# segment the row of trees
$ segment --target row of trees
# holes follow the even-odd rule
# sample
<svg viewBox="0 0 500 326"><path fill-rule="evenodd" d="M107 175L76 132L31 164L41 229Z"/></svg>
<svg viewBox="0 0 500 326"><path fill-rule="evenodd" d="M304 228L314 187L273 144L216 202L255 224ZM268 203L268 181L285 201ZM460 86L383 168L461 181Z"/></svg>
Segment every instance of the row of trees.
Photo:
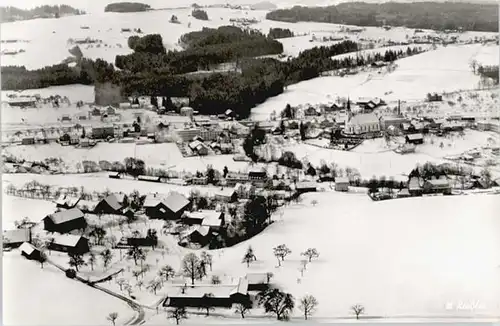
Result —
<svg viewBox="0 0 500 326"><path fill-rule="evenodd" d="M306 7L296 6L292 8L273 11L267 14L266 19L290 22L309 21L350 25L365 26L380 26L384 25L397 26L405 26L411 28L416 28L442 30L469 30L498 32L498 9L495 4L453 2L397 3L393 2L377 4L373 3L357 2L353 3L349 2L327 7Z"/></svg>
<svg viewBox="0 0 500 326"><path fill-rule="evenodd" d="M59 18L60 16L73 15L82 15L86 13L82 10L76 9L68 5L44 5L35 7L31 9L22 9L15 7L10 6L4 7L0 7L0 15L4 22L10 22L20 20L27 20L37 18Z"/></svg>

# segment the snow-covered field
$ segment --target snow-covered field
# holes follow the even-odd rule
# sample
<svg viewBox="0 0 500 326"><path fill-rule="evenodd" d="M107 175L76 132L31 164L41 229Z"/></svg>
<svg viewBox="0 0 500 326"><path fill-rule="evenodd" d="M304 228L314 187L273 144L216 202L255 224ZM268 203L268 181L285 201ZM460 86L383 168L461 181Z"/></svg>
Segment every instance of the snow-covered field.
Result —
<svg viewBox="0 0 500 326"><path fill-rule="evenodd" d="M334 59L340 60L348 57L355 58L358 56L364 57L368 55L373 55L378 53L383 55L386 51L392 50L390 51L401 51L405 52L409 48L413 49L417 48L421 48L422 50L426 50L431 48L431 44L412 44L410 45L402 45L382 47L371 49L363 50L351 53L347 53L331 57Z"/></svg>
<svg viewBox="0 0 500 326"><path fill-rule="evenodd" d="M122 324L133 317L134 312L127 304L105 293L87 286L77 281L67 278L64 273L47 263L42 270L38 262L25 260L17 249L11 252L4 252L2 260L3 288L3 324L8 325L105 325L110 324L105 318L110 312L118 312L117 324Z"/></svg>
<svg viewBox="0 0 500 326"><path fill-rule="evenodd" d="M56 205L52 202L11 196L4 194L2 196L2 226L4 230L15 228L14 222L21 220L27 216L32 222L39 222L48 215L53 213L56 209Z"/></svg>
<svg viewBox="0 0 500 326"><path fill-rule="evenodd" d="M191 8L158 10L138 13L104 13L104 3L99 2L88 15L64 17L57 19L40 19L2 24L1 40L14 39L28 41L28 43L11 43L5 46L6 51L24 49L26 52L13 55L2 55L2 65L23 65L30 69L40 68L44 66L59 63L70 55L68 51L73 45L67 43L70 38L77 40L88 38L102 40L102 44L82 45L80 47L85 57L96 59L101 58L114 64L116 55L130 53L127 43L127 38L135 33L121 32L122 28L134 29L139 28L145 33L158 33L162 35L166 49L179 49L178 41L181 35L193 31L200 30L204 27L216 28L222 25L231 25L230 19L237 18L257 19L259 22L250 26L267 34L271 27L287 28L300 36L280 40L284 46L284 54L295 56L302 50L322 45L330 45L336 42L321 42L312 40L312 35L321 38L325 36L346 37L355 41L381 43L389 41L406 42L414 33L414 29L394 28L388 31L377 27L367 27L360 33L351 33L342 30L342 25L310 22L289 23L265 20L266 10L238 10L226 8L206 8L210 21L198 20L190 16ZM491 37L495 33L465 32L456 36L461 40L469 40L479 37ZM177 7L174 2L165 3L153 1L153 8ZM181 23L177 24L167 23L172 15L176 15ZM427 34L436 34L432 31L426 31ZM181 1L183 7L190 6ZM90 29L80 29L85 25Z"/></svg>
<svg viewBox="0 0 500 326"><path fill-rule="evenodd" d="M258 120L267 120L274 109L278 112L284 109L287 103L293 106L304 104L317 104L335 100L339 96L354 99L362 97L382 97L386 102L400 100L405 101L424 100L427 93L438 93L472 89L477 89L480 77L472 73L469 62L484 49L482 45L468 45L454 46L450 45L396 61L398 66L393 73L377 74L373 72L366 72L344 77L334 76L320 77L289 86L283 93L266 101L252 110L252 118Z"/></svg>
<svg viewBox="0 0 500 326"><path fill-rule="evenodd" d="M356 303L364 305L368 316L409 318L442 317L495 317L500 313L500 236L498 215L499 203L497 195L472 195L459 197L426 197L374 202L364 194L345 194L333 192L320 192L303 196L302 202L284 208L274 216L275 223L259 235L234 247L213 251L213 269L208 275L218 275L228 282L231 277L236 278L250 272L274 272L273 282L298 298L306 294L314 295L320 302L315 316L319 321L350 316L349 307ZM118 311L122 317L129 316L126 310L105 301L97 290L87 289L95 293L81 293L87 288L67 279L61 274L55 276L48 266L43 272L37 264L22 260L17 256L6 256L5 290L16 291L16 299L8 300L8 312L20 312L25 306L26 292L44 299L31 301L32 309L47 312L47 307L57 307L51 319L48 313L36 324L60 323L71 324L81 323L104 324L103 318L108 312ZM166 256L150 254L151 275L155 275L157 266L171 264L177 269L179 259L186 250L177 247L171 242ZM321 257L309 263L302 277L299 270L301 258L300 253L310 247L316 247ZM279 268L272 252L272 247L285 243L292 251ZM208 322L240 322L233 310L219 310L215 312L228 317L223 319L211 317L204 319ZM249 268L240 261L249 244L258 258ZM144 304L148 304L169 290L166 286L155 296L143 294ZM153 325L166 320L165 313L150 318L147 324ZM61 297L72 306L61 310L59 301ZM40 276L33 273L53 276L45 282L40 282ZM89 302L99 302L99 310L88 313L94 306ZM71 295L79 295L81 304L75 305ZM475 309L457 308L460 304L475 305ZM102 285L118 291L117 286L112 282ZM32 324L31 320L14 319L19 323ZM45 297L46 293L61 293L65 295ZM292 316L300 319L300 312L297 308ZM50 301L51 305L40 305L41 300ZM189 324L201 319L192 316ZM23 288L19 290L19 279L23 279ZM33 314L22 318L42 318ZM255 311L249 314L257 317L261 312ZM316 200L319 204L312 206L311 200ZM59 318L61 314L68 314L66 318ZM21 317L7 316L8 320Z"/></svg>
<svg viewBox="0 0 500 326"><path fill-rule="evenodd" d="M35 89L31 89L20 91L2 91L2 100L6 100L7 95L14 94L21 96L33 96L39 94L43 98L49 98L47 97L58 95L62 97L68 97L72 103L76 103L78 101L82 101L86 103L94 103L94 86L74 84L73 85L57 86L53 86L45 88ZM3 111L2 110L2 117L9 112ZM3 63L3 57L2 60Z"/></svg>

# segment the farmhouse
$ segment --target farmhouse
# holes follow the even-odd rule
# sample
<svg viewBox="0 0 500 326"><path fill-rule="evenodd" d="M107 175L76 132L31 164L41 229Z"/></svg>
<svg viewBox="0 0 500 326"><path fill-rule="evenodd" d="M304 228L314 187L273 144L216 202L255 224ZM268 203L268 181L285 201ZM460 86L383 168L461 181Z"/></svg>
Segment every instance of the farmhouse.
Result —
<svg viewBox="0 0 500 326"><path fill-rule="evenodd" d="M234 189L230 188L222 188L215 192L214 196L216 200L224 202L232 202L236 200L237 199L237 195Z"/></svg>
<svg viewBox="0 0 500 326"><path fill-rule="evenodd" d="M409 123L409 119L402 117L404 116L382 116L380 119L380 124L382 129L386 130L391 126L393 126L400 129L403 129L403 125Z"/></svg>
<svg viewBox="0 0 500 326"><path fill-rule="evenodd" d="M34 137L25 137L21 140L21 144L24 145L30 145L35 144L35 140Z"/></svg>
<svg viewBox="0 0 500 326"><path fill-rule="evenodd" d="M189 107L182 107L180 110L180 115L185 116L193 116L194 112L193 108Z"/></svg>
<svg viewBox="0 0 500 326"><path fill-rule="evenodd" d="M210 238L211 233L210 232L210 228L207 226L202 226L200 225L192 232L188 235L188 239L193 243L196 243L202 245L206 245L208 242Z"/></svg>
<svg viewBox="0 0 500 326"><path fill-rule="evenodd" d="M406 135L405 139L406 143L417 145L418 144L423 144L424 141L423 136L423 135L419 133L417 134L410 134Z"/></svg>
<svg viewBox="0 0 500 326"><path fill-rule="evenodd" d="M349 187L350 183L348 178L342 177L338 177L336 178L335 179L335 191L347 192L349 189Z"/></svg>
<svg viewBox="0 0 500 326"><path fill-rule="evenodd" d="M77 208L73 208L71 209L62 211L49 215L44 218L44 229L49 232L67 233L79 229L85 229L87 225L83 212Z"/></svg>
<svg viewBox="0 0 500 326"><path fill-rule="evenodd" d="M9 230L5 230L3 233L3 243L4 247L11 248L16 248L22 245L22 243L31 241L31 230L27 228L20 228L22 229Z"/></svg>
<svg viewBox="0 0 500 326"><path fill-rule="evenodd" d="M345 130L344 130L346 134L361 134L375 132L380 132L380 126L379 121L377 117L374 113L361 113L354 116L347 122L345 126Z"/></svg>
<svg viewBox="0 0 500 326"><path fill-rule="evenodd" d="M317 191L317 187L316 183L312 182L302 181L304 182L298 182L295 184L295 188L296 192L300 194L308 192L315 192Z"/></svg>
<svg viewBox="0 0 500 326"><path fill-rule="evenodd" d="M94 209L94 213L99 214L122 214L122 209L126 206L127 202L127 196L121 192L116 194L111 194L106 197L99 202Z"/></svg>
<svg viewBox="0 0 500 326"><path fill-rule="evenodd" d="M261 291L265 290L269 288L269 279L267 273L248 273L245 277L248 283L248 291Z"/></svg>
<svg viewBox="0 0 500 326"><path fill-rule="evenodd" d="M39 260L40 256L40 251L34 247L34 246L27 242L24 242L19 248L21 252L21 255L25 257L30 260Z"/></svg>
<svg viewBox="0 0 500 326"><path fill-rule="evenodd" d="M433 180L429 180L424 183L424 193L431 194L429 193L434 193L451 194L451 186L448 180L444 179L435 179Z"/></svg>
<svg viewBox="0 0 500 326"><path fill-rule="evenodd" d="M256 194L256 187L250 183L243 184L239 183L237 183L234 188L235 191L239 199L247 199Z"/></svg>
<svg viewBox="0 0 500 326"><path fill-rule="evenodd" d="M95 126L97 127L92 127L92 138L97 139L105 139L109 137L111 137L113 138L115 134L114 126L103 126L99 127Z"/></svg>
<svg viewBox="0 0 500 326"><path fill-rule="evenodd" d="M67 195L61 195L55 202L57 208L61 208L68 209L76 207L79 202L82 199L79 197L71 197Z"/></svg>
<svg viewBox="0 0 500 326"><path fill-rule="evenodd" d="M245 183L249 181L249 175L247 174L237 173L229 172L226 177L227 186L233 187L234 186L238 183Z"/></svg>
<svg viewBox="0 0 500 326"><path fill-rule="evenodd" d="M245 285L245 280L243 279L236 285L219 285L187 286L179 287L176 289L172 289L163 303L163 306L168 307L183 307L200 308L208 306L211 307L230 308L237 303L247 303L249 299L247 287Z"/></svg>
<svg viewBox="0 0 500 326"><path fill-rule="evenodd" d="M157 195L148 195L145 200L143 207L148 217L156 219L173 220L180 219L185 210L190 206L190 202L187 198L180 194L175 192L171 192L165 199Z"/></svg>
<svg viewBox="0 0 500 326"><path fill-rule="evenodd" d="M224 223L224 216L222 212L220 212L213 210L206 210L201 212L202 215L203 213L203 218L201 224L203 226L208 226L210 230L215 231L219 231L222 226Z"/></svg>
<svg viewBox="0 0 500 326"><path fill-rule="evenodd" d="M51 250L79 254L84 254L90 251L89 250L88 239L84 237L80 236L67 234L63 234L58 236L54 238L54 241L50 243L49 247Z"/></svg>
<svg viewBox="0 0 500 326"><path fill-rule="evenodd" d="M413 196L417 196L422 194L423 192L422 183L423 185L423 179L419 177L411 177L409 180L408 185L408 189L409 193Z"/></svg>
<svg viewBox="0 0 500 326"><path fill-rule="evenodd" d="M320 111L319 113L318 110L312 107L308 107L308 108L304 110L304 115L307 117L316 116L320 115Z"/></svg>

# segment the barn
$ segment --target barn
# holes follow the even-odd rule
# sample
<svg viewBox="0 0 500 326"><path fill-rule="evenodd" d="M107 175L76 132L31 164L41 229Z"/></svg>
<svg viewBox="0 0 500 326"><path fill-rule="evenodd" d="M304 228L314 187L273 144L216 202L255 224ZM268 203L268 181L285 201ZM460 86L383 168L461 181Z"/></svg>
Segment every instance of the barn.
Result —
<svg viewBox="0 0 500 326"><path fill-rule="evenodd" d="M166 198L162 198L162 196L156 195L149 195L147 196L143 206L148 217L157 219L174 220L180 219L182 215L190 205L190 201L184 196L176 192L171 192Z"/></svg>
<svg viewBox="0 0 500 326"><path fill-rule="evenodd" d="M338 191L345 192L349 191L349 187L350 183L348 178L342 177L339 177L335 178L335 190Z"/></svg>
<svg viewBox="0 0 500 326"><path fill-rule="evenodd" d="M22 229L9 230L5 230L3 233L3 243L4 247L9 248L17 248L21 246L24 242L30 242L31 240L31 233L30 229L26 228L20 228Z"/></svg>
<svg viewBox="0 0 500 326"><path fill-rule="evenodd" d="M419 144L423 144L424 141L423 136L423 135L419 133L417 134L410 134L405 137L406 143L415 144L415 145Z"/></svg>
<svg viewBox="0 0 500 326"><path fill-rule="evenodd" d="M66 234L61 234L63 235L56 236L49 246L49 249L56 251L71 253L78 254L84 254L90 251L89 246L88 239L82 236Z"/></svg>
<svg viewBox="0 0 500 326"><path fill-rule="evenodd" d="M44 223L44 229L49 232L68 233L74 230L80 229L84 229L87 227L87 223L85 219L84 214L80 209L76 208L71 209L62 211L46 216L43 221Z"/></svg>
<svg viewBox="0 0 500 326"><path fill-rule="evenodd" d="M245 278L247 279L248 285L248 291L263 291L268 289L269 287L269 279L267 273L248 273Z"/></svg>
<svg viewBox="0 0 500 326"><path fill-rule="evenodd" d="M24 242L19 248L21 252L21 255L25 257L30 260L39 260L40 256L40 251L34 247L34 246L27 242Z"/></svg>
<svg viewBox="0 0 500 326"><path fill-rule="evenodd" d="M94 209L94 213L99 214L122 214L122 209L126 206L127 198L126 194L120 193L115 194L111 194L106 197L99 202Z"/></svg>

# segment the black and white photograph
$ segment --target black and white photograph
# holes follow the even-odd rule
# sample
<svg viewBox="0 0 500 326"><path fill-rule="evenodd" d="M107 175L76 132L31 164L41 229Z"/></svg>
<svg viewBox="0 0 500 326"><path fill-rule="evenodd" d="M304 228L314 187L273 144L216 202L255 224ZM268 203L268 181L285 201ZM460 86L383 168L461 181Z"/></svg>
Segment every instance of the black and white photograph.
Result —
<svg viewBox="0 0 500 326"><path fill-rule="evenodd" d="M454 325L500 323L500 172L499 3L495 0L331 0L133 0L1 0L0 5L1 139L2 325L14 326L246 325L288 323Z"/></svg>

